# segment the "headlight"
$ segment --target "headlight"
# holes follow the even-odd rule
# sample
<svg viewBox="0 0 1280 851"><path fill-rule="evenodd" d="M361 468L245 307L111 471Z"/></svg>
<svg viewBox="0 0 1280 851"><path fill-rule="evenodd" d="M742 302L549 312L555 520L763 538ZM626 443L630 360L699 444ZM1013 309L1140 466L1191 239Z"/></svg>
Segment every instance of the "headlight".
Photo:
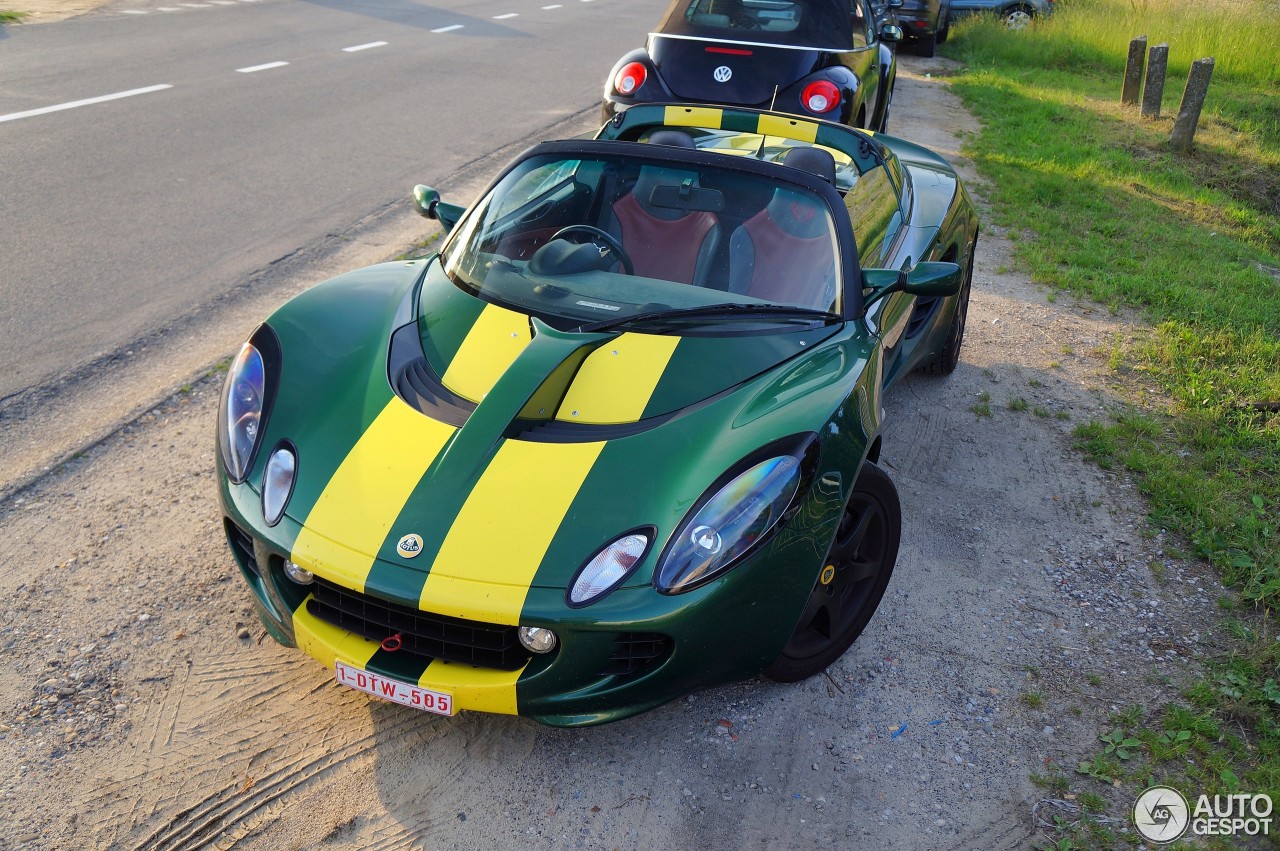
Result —
<svg viewBox="0 0 1280 851"><path fill-rule="evenodd" d="M225 389L225 410L222 422L223 460L230 478L237 482L243 481L248 471L249 462L258 440L265 390L264 366L260 352L250 343L245 343L230 368Z"/></svg>
<svg viewBox="0 0 1280 851"><path fill-rule="evenodd" d="M651 540L651 530L631 532L618 538L596 553L579 571L568 592L568 602L571 607L585 606L604 595L622 582L645 555Z"/></svg>
<svg viewBox="0 0 1280 851"><path fill-rule="evenodd" d="M291 445L282 444L273 451L267 463L262 486L262 505L264 517L269 526L275 526L283 514L294 484L297 463L295 451Z"/></svg>
<svg viewBox="0 0 1280 851"><path fill-rule="evenodd" d="M220 403L217 429L221 460L228 476L235 485L243 482L249 473L270 409L281 364L281 352L277 337L269 326L262 324L242 347L230 366Z"/></svg>
<svg viewBox="0 0 1280 851"><path fill-rule="evenodd" d="M749 468L722 487L691 516L684 521L657 567L654 580L656 588L663 593L678 593L697 587L728 568L768 534L783 516L798 491L801 479L801 460L791 454L768 459Z"/></svg>

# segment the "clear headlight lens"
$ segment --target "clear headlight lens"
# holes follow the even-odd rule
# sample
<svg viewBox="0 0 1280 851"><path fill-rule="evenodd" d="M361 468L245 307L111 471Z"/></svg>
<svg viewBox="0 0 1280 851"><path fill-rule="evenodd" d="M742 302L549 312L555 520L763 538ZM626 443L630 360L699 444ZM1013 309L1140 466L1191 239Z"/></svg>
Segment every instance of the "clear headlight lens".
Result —
<svg viewBox="0 0 1280 851"><path fill-rule="evenodd" d="M584 606L602 596L621 582L644 555L649 545L650 537L644 533L634 532L617 539L596 554L579 572L569 591L568 598L571 606Z"/></svg>
<svg viewBox="0 0 1280 851"><path fill-rule="evenodd" d="M224 464L231 479L237 483L243 481L248 472L249 462L257 445L265 395L265 376L262 356L252 344L246 342L231 365L225 387L224 416L220 431L220 439Z"/></svg>
<svg viewBox="0 0 1280 851"><path fill-rule="evenodd" d="M296 456L291 446L283 445L273 451L267 463L262 486L262 505L264 517L269 526L275 526L282 516L293 487L296 470Z"/></svg>
<svg viewBox="0 0 1280 851"><path fill-rule="evenodd" d="M665 593L678 593L695 587L728 568L768 533L783 516L799 488L801 477L800 459L789 455L771 458L751 467L724 486L693 515L685 520L655 572L655 587Z"/></svg>

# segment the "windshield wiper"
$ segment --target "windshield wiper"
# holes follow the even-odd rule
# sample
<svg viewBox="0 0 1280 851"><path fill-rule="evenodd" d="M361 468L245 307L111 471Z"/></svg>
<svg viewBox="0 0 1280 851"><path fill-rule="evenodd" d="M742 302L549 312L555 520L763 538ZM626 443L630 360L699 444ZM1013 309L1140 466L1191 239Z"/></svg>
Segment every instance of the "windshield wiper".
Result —
<svg viewBox="0 0 1280 851"><path fill-rule="evenodd" d="M837 314L817 309L782 305L738 303L719 303L694 307L673 308L607 319L581 325L577 332L599 332L630 324L663 321L671 319L730 316L797 318L828 321L841 319Z"/></svg>

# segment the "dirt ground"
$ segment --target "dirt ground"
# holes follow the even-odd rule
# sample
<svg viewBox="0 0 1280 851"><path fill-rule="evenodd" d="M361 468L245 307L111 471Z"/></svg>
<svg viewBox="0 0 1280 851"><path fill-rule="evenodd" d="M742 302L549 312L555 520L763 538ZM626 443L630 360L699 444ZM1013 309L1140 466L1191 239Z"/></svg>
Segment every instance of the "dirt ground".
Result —
<svg viewBox="0 0 1280 851"><path fill-rule="evenodd" d="M214 418L218 380L201 380L0 503L0 748L0 848L243 849L355 848L755 848L1014 849L1034 842L1033 807L1046 793L1028 779L1091 752L1108 714L1131 703L1158 705L1199 673L1220 588L1198 565L1175 561L1143 520L1143 502L1126 479L1086 464L1072 446L1072 428L1106 411L1134 389L1115 387L1105 359L1113 340L1140 332L1131 321L1065 298L1050 304L1044 291L1013 270L1007 234L987 223L981 236L966 346L958 370L946 379L912 376L889 399L884 461L900 492L904 511L903 547L891 588L866 633L824 676L794 686L755 681L707 690L631 720L581 731L550 730L526 719L468 714L440 719L335 686L331 671L263 636L226 548L214 498ZM892 130L959 161L973 190L983 189L957 152L975 125L938 77L946 61L902 59ZM973 412L987 395L990 417Z"/></svg>

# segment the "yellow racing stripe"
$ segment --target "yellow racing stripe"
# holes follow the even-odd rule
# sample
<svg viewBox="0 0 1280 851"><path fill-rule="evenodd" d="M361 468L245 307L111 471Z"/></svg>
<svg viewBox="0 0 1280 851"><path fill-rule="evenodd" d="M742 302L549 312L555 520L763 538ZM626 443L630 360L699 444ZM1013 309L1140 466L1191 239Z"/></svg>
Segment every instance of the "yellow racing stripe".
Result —
<svg viewBox="0 0 1280 851"><path fill-rule="evenodd" d="M304 568L344 586L363 592L368 574L389 531L411 493L456 429L413 410L398 397L392 397L347 455L322 492L307 517L292 550L291 559Z"/></svg>
<svg viewBox="0 0 1280 851"><path fill-rule="evenodd" d="M506 439L468 497L446 537L428 575L419 601L422 609L444 615L510 625L517 625L529 585L578 491L606 443L546 443Z"/></svg>
<svg viewBox="0 0 1280 851"><path fill-rule="evenodd" d="M312 599L309 595L293 614L295 637L299 649L332 670L336 659L364 670L379 647L378 643L317 618L307 612L307 603Z"/></svg>
<svg viewBox="0 0 1280 851"><path fill-rule="evenodd" d="M418 682L419 687L452 694L456 705L463 709L505 714L517 714L516 683L524 668L513 671L480 668L465 664L435 660L428 667Z"/></svg>
<svg viewBox="0 0 1280 851"><path fill-rule="evenodd" d="M680 339L674 336L626 333L594 351L583 363L565 397L556 418L563 421L596 424L630 423L639 420Z"/></svg>
<svg viewBox="0 0 1280 851"><path fill-rule="evenodd" d="M686 126L713 129L720 129L723 115L723 110L716 108L669 106L665 107L663 123L668 126Z"/></svg>
<svg viewBox="0 0 1280 851"><path fill-rule="evenodd" d="M474 402L479 403L525 348L531 337L528 316L488 303L472 326L442 377L443 384L454 392Z"/></svg>
<svg viewBox="0 0 1280 851"><path fill-rule="evenodd" d="M790 139L813 143L816 139L819 125L815 123L772 115L760 115L757 132L766 136L771 135L779 136Z"/></svg>

